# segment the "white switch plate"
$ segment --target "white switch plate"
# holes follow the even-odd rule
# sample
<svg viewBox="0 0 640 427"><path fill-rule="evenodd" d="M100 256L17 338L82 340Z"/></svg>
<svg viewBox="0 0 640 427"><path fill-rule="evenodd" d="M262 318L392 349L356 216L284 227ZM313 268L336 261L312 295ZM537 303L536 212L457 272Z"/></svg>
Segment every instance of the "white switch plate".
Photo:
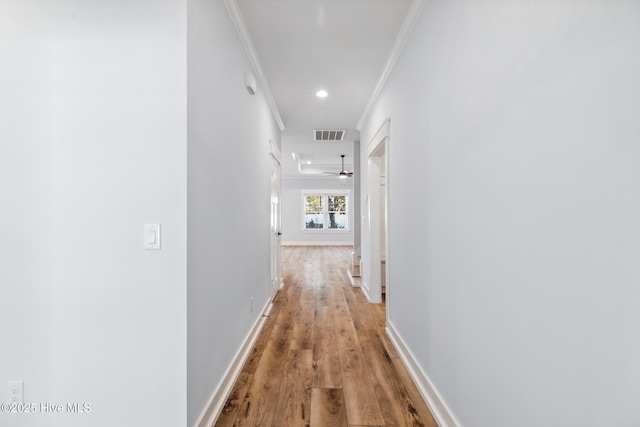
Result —
<svg viewBox="0 0 640 427"><path fill-rule="evenodd" d="M161 249L161 243L160 224L145 224L144 229L144 248L148 250L157 250Z"/></svg>

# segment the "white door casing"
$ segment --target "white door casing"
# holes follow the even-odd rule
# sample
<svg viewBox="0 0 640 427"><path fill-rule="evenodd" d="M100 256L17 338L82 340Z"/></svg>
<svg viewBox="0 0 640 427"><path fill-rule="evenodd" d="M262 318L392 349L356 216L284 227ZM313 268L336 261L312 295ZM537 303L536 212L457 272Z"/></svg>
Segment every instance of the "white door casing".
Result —
<svg viewBox="0 0 640 427"><path fill-rule="evenodd" d="M273 142L274 141L270 141L270 168L271 196L270 200L271 206L271 274L270 293L272 300L277 292L283 285L281 271L281 236L282 232L281 217L281 173L280 152Z"/></svg>
<svg viewBox="0 0 640 427"><path fill-rule="evenodd" d="M389 277L390 273L391 258L389 248L389 232L388 227L389 205L389 153L388 146L390 121L386 120L367 146L368 199L369 262L365 267L367 271L367 284L363 283L363 289L370 303L380 303L382 299L382 272L381 263L383 252L386 258L385 281L388 288L390 283ZM386 177L385 195L381 195L381 177L384 173ZM383 239L381 230L384 230L385 235ZM387 299L390 291L387 288Z"/></svg>

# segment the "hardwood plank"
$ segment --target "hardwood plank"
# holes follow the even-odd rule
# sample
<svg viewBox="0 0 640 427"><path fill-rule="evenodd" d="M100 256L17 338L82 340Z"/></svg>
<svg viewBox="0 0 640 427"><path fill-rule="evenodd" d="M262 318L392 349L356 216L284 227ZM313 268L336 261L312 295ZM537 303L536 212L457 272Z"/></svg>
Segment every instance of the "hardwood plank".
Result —
<svg viewBox="0 0 640 427"><path fill-rule="evenodd" d="M281 384L277 403L272 425L280 427L297 426L308 426L310 421L311 398L312 360L312 350L293 349L289 351L289 356L284 368L284 379Z"/></svg>
<svg viewBox="0 0 640 427"><path fill-rule="evenodd" d="M316 306L328 306L332 304L336 299L336 288L335 284L329 283L325 283L318 286L316 293Z"/></svg>
<svg viewBox="0 0 640 427"><path fill-rule="evenodd" d="M244 399L236 421L237 426L269 425L273 416L273 410L278 399L279 386L283 378L282 374L289 349L293 327L293 319L290 315L291 307L283 307L277 318L255 372Z"/></svg>
<svg viewBox="0 0 640 427"><path fill-rule="evenodd" d="M371 313L377 329L386 329L386 304L370 304L367 306L371 309Z"/></svg>
<svg viewBox="0 0 640 427"><path fill-rule="evenodd" d="M311 414L310 427L348 427L346 411L344 403L343 390L339 389L313 388L311 398Z"/></svg>
<svg viewBox="0 0 640 427"><path fill-rule="evenodd" d="M285 302L284 305L295 305L299 303L303 297L307 297L307 293L303 293L303 286L289 286L286 290Z"/></svg>
<svg viewBox="0 0 640 427"><path fill-rule="evenodd" d="M235 425L235 421L238 416L240 410L253 375L247 372L241 372L218 418L215 425L221 427L231 427Z"/></svg>
<svg viewBox="0 0 640 427"><path fill-rule="evenodd" d="M313 354L313 369L314 371L312 385L315 388L338 388L342 387L342 383L340 367L334 324L332 315L332 311L330 307L318 307L315 311L316 317L314 331Z"/></svg>
<svg viewBox="0 0 640 427"><path fill-rule="evenodd" d="M388 425L403 426L421 426L437 427L430 413L421 398L416 400L409 390L409 386L400 374L397 366L387 352L378 334L374 331L360 331L360 341L374 386L384 419Z"/></svg>
<svg viewBox="0 0 640 427"><path fill-rule="evenodd" d="M398 381L405 385L409 398L417 412L417 413L421 414L426 426L433 427L437 427L437 424L431 413L404 364L400 358L391 358L392 362L396 369L395 371L398 376Z"/></svg>
<svg viewBox="0 0 640 427"><path fill-rule="evenodd" d="M351 318L346 316L339 316L335 318L337 345L341 368L343 388L348 420L350 424L359 424L372 425L385 423L381 411L380 406L368 373L365 364L357 333Z"/></svg>
<svg viewBox="0 0 640 427"><path fill-rule="evenodd" d="M274 408L277 408L278 396L278 392L270 388L269 390L260 394L247 394L245 400L234 425L238 427L242 427L267 426L272 425L272 421L275 414Z"/></svg>
<svg viewBox="0 0 640 427"><path fill-rule="evenodd" d="M340 299L341 298L337 298L335 302L330 306L333 312L333 316L335 317L342 316L350 317L351 313L349 309L349 306L344 298Z"/></svg>
<svg viewBox="0 0 640 427"><path fill-rule="evenodd" d="M315 304L312 302L301 301L295 314L294 324L293 328L291 346L292 349L312 349L314 328L314 324Z"/></svg>
<svg viewBox="0 0 640 427"><path fill-rule="evenodd" d="M343 285L342 288L344 292L346 300L350 303L364 303L369 304L361 289L359 288L355 288L351 286L350 281L347 280Z"/></svg>
<svg viewBox="0 0 640 427"><path fill-rule="evenodd" d="M378 334L384 345L387 352L391 358L400 358L399 354L390 339L387 335L385 330L377 330Z"/></svg>
<svg viewBox="0 0 640 427"><path fill-rule="evenodd" d="M372 304L353 303L349 305L349 309L351 313L354 325L359 332L372 330L377 328L377 324L371 308Z"/></svg>

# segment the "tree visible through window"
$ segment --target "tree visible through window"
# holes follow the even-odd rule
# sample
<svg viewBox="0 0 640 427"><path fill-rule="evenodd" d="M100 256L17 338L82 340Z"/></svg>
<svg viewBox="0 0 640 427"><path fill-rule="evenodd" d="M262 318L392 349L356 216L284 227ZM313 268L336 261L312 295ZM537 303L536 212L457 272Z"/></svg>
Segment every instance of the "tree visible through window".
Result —
<svg viewBox="0 0 640 427"><path fill-rule="evenodd" d="M323 205L323 197L318 195L310 195L305 197L305 204L306 208L305 213L305 229L322 229L324 224Z"/></svg>
<svg viewBox="0 0 640 427"><path fill-rule="evenodd" d="M303 193L304 209L304 229L309 230L349 230L348 213L348 195L344 194L315 194Z"/></svg>
<svg viewBox="0 0 640 427"><path fill-rule="evenodd" d="M346 196L342 195L327 195L328 203L329 225L329 229L342 229L346 228L346 223L347 219L346 214Z"/></svg>

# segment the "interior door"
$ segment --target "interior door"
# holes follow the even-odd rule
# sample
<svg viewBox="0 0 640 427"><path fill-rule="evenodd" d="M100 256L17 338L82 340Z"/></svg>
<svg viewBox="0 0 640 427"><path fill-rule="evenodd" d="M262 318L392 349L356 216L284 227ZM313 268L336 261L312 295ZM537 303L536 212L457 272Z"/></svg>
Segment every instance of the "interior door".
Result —
<svg viewBox="0 0 640 427"><path fill-rule="evenodd" d="M270 292L272 299L276 294L282 285L281 270L281 177L281 166L278 157L272 152L270 157L271 161L271 288Z"/></svg>

